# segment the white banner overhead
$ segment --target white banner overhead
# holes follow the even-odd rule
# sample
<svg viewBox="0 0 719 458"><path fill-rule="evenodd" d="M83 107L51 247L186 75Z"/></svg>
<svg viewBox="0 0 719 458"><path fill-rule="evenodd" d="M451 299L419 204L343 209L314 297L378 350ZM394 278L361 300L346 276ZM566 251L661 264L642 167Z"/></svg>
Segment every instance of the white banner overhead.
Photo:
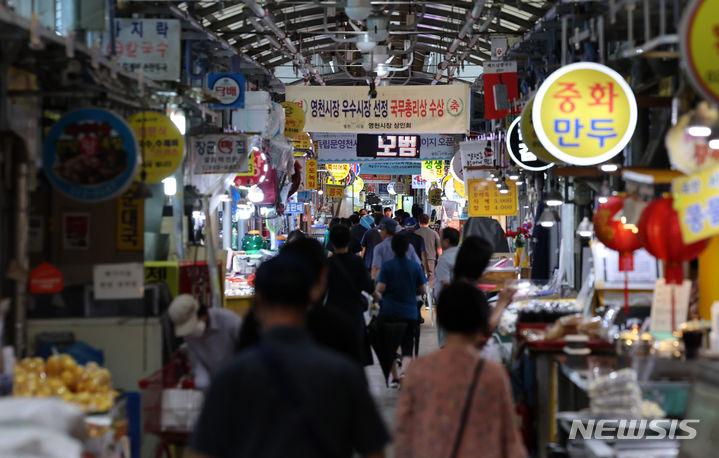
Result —
<svg viewBox="0 0 719 458"><path fill-rule="evenodd" d="M459 149L461 156L462 167L465 169L475 167L490 167L494 166L495 160L495 154L490 142L486 141L465 141L460 143Z"/></svg>
<svg viewBox="0 0 719 458"><path fill-rule="evenodd" d="M287 86L286 91L286 100L294 102L301 106L306 116L305 132L323 132L386 133L457 133L464 134L469 130L470 110L470 86L463 84L452 85L420 86L385 86L377 87L377 98L369 99L366 86Z"/></svg>
<svg viewBox="0 0 719 458"><path fill-rule="evenodd" d="M395 159L405 161L450 160L455 152L455 140L453 135L445 135L429 134L417 136L419 138L418 145L419 152L418 157L410 159L402 157L391 158L358 154L358 135L346 133L313 133L312 138L315 144L320 162L386 162ZM390 142L389 137L386 143Z"/></svg>

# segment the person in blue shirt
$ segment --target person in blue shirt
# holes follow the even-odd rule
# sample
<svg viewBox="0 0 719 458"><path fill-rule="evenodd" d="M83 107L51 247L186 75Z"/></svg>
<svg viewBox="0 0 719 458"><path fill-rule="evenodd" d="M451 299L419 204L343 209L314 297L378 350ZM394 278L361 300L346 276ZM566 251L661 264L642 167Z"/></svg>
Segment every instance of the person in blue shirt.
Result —
<svg viewBox="0 0 719 458"><path fill-rule="evenodd" d="M426 278L420 263L407 257L410 246L408 238L402 234L398 234L391 238L391 247L395 257L383 263L377 279L376 291L381 297L380 319L396 322L406 322L407 326L401 341L402 355L402 366L405 371L412 356L415 330L419 319L419 311L417 305L417 295L425 293ZM396 361L392 367L392 386L397 387L399 383Z"/></svg>

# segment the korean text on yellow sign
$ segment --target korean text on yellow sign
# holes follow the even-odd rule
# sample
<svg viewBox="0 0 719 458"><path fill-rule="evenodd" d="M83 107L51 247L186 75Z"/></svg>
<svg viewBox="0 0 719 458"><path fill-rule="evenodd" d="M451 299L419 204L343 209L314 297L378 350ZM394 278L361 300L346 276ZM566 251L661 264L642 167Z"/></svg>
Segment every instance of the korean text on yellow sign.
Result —
<svg viewBox="0 0 719 458"><path fill-rule="evenodd" d="M305 130L311 132L341 132L382 134L387 132L420 134L425 133L459 133L464 134L469 130L470 112L470 98L469 85L451 85L421 86L387 86L377 87L377 98L368 100L366 86L288 86L286 90L286 99L300 105L306 116Z"/></svg>
<svg viewBox="0 0 719 458"><path fill-rule="evenodd" d="M620 75L608 67L596 63L580 62L563 67L551 74L541 86L535 97L532 112L532 120L539 140L551 155L564 162L576 165L594 165L610 159L622 151L629 142L635 129L637 118L637 109L635 97L630 87Z"/></svg>
<svg viewBox="0 0 719 458"><path fill-rule="evenodd" d="M144 247L144 199L133 199L132 197L136 190L138 184L133 184L130 188L117 199L117 247L118 251L143 251Z"/></svg>
<svg viewBox="0 0 719 458"><path fill-rule="evenodd" d="M318 164L316 159L307 159L305 169L306 174L305 179L305 188L309 190L314 190L318 189Z"/></svg>
<svg viewBox="0 0 719 458"><path fill-rule="evenodd" d="M183 137L176 126L168 117L156 112L144 111L135 114L129 118L129 123L136 135L143 154L143 168L146 174L146 182L156 183L173 174L181 163L184 151L184 142Z"/></svg>
<svg viewBox="0 0 719 458"><path fill-rule="evenodd" d="M284 102L280 105L284 108L285 114L284 136L288 138L292 138L298 135L304 127L305 123L305 115L301 108L298 104L291 102Z"/></svg>
<svg viewBox="0 0 719 458"><path fill-rule="evenodd" d="M444 175L444 160L436 160L434 161L423 161L422 164L421 174L422 178L429 182L441 180Z"/></svg>
<svg viewBox="0 0 719 458"><path fill-rule="evenodd" d="M694 0L684 11L680 28L680 44L681 50L680 54L687 74L694 87L705 97L719 104L719 3L715 0Z"/></svg>
<svg viewBox="0 0 719 458"><path fill-rule="evenodd" d="M328 198L340 198L340 199L344 197L344 187L340 186L331 185L327 185L325 189L326 189L326 193Z"/></svg>
<svg viewBox="0 0 719 458"><path fill-rule="evenodd" d="M672 182L674 202L674 207L678 214L684 243L688 244L719 234L719 165L700 173L676 179Z"/></svg>
<svg viewBox="0 0 719 458"><path fill-rule="evenodd" d="M493 216L507 216L516 215L518 211L516 183L508 179L507 184L510 192L507 194L501 194L494 181L483 179L469 179L467 188L469 199L468 217Z"/></svg>
<svg viewBox="0 0 719 458"><path fill-rule="evenodd" d="M339 163L337 164L325 164L326 169L330 172L331 178L332 179L328 178L328 183L334 183L339 182L343 180L348 176L351 166L350 164L346 163Z"/></svg>

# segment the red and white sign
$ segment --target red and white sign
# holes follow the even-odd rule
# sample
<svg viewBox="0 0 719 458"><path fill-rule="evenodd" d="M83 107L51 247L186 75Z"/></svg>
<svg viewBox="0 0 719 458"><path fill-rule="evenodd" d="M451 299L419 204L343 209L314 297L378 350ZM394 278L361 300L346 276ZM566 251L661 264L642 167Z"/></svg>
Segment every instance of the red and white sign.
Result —
<svg viewBox="0 0 719 458"><path fill-rule="evenodd" d="M119 18L114 21L115 33L114 51L118 63L125 71L134 72L142 70L144 75L151 79L176 81L180 78L180 53L181 49L180 38L181 29L179 20L173 19L157 19ZM109 32L105 36L105 43L104 48L107 55L111 54L113 50Z"/></svg>
<svg viewBox="0 0 719 458"><path fill-rule="evenodd" d="M61 293L63 290L63 275L61 271L49 263L43 262L32 271L29 276L29 290L31 294L50 294Z"/></svg>
<svg viewBox="0 0 719 458"><path fill-rule="evenodd" d="M420 175L412 175L412 186L411 184L412 189L425 189L427 184L427 180L426 180Z"/></svg>
<svg viewBox="0 0 719 458"><path fill-rule="evenodd" d="M504 119L510 112L509 106L518 99L518 89L517 66L516 61L486 61L483 65L484 97L485 101L485 119ZM499 109L506 103L508 109Z"/></svg>
<svg viewBox="0 0 719 458"><path fill-rule="evenodd" d="M211 89L222 105L232 105L241 97L241 89L235 79L228 77L221 77L216 81Z"/></svg>

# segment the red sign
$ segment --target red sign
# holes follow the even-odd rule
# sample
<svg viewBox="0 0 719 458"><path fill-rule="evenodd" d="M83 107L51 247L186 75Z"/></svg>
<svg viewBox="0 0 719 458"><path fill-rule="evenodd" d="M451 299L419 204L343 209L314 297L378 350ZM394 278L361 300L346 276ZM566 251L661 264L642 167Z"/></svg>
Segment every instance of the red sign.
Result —
<svg viewBox="0 0 719 458"><path fill-rule="evenodd" d="M365 174L360 174L360 178L366 183L370 182L376 182L387 183L391 181L391 175L387 175Z"/></svg>
<svg viewBox="0 0 719 458"><path fill-rule="evenodd" d="M63 290L63 276L61 271L49 263L43 262L30 273L29 278L29 290L31 294L46 294L61 293Z"/></svg>
<svg viewBox="0 0 719 458"><path fill-rule="evenodd" d="M484 86L485 114L484 118L487 120L494 119L504 119L509 113L510 109L498 109L505 103L509 106L518 99L518 89L517 66L516 61L492 61L490 62L484 62L484 71L483 76Z"/></svg>

